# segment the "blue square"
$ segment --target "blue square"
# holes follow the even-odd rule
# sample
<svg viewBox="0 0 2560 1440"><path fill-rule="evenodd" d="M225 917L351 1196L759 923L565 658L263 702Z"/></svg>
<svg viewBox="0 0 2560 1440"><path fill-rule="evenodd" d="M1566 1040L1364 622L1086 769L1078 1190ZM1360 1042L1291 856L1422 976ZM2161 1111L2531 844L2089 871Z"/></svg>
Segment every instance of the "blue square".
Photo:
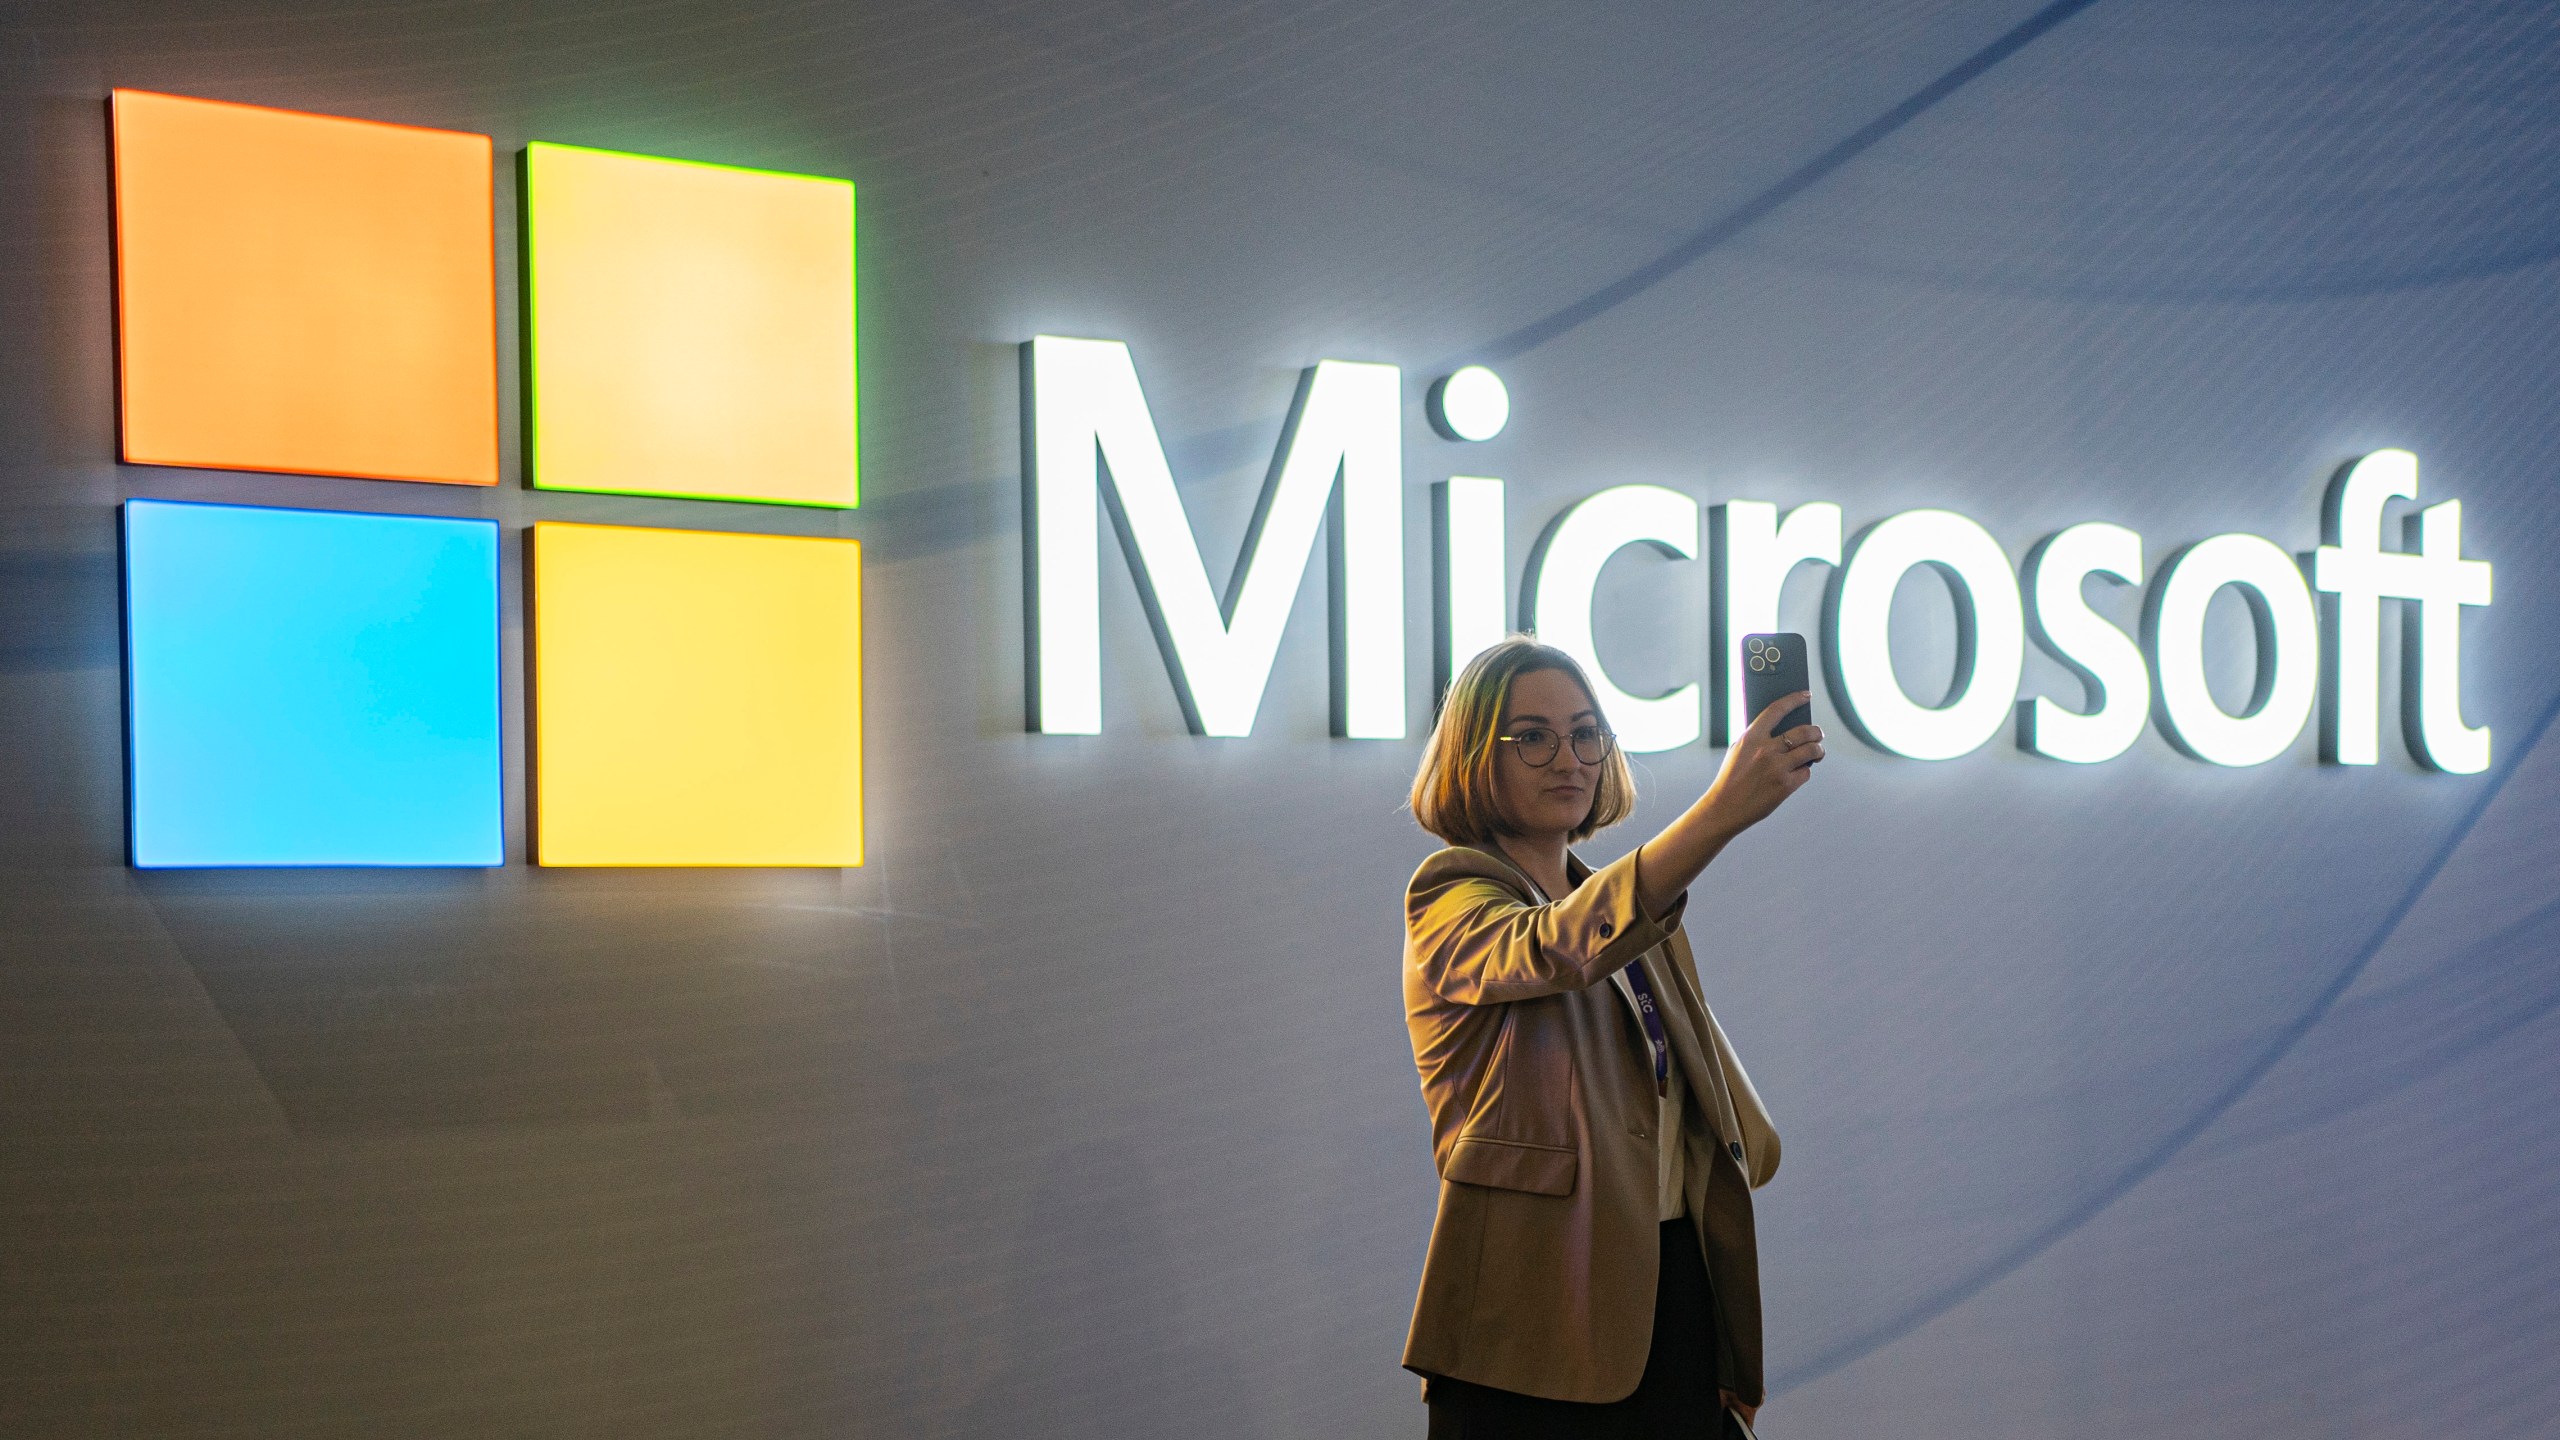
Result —
<svg viewBox="0 0 2560 1440"><path fill-rule="evenodd" d="M498 638L498 536L495 522L136 500L123 507L132 861L142 867L345 866L495 866L503 863Z"/></svg>

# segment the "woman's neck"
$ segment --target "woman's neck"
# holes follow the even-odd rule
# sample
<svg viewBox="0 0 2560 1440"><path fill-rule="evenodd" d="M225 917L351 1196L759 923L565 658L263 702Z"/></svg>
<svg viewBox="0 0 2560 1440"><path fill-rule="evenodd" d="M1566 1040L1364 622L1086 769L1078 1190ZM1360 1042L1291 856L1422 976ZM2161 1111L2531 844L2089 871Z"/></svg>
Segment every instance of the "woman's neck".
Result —
<svg viewBox="0 0 2560 1440"><path fill-rule="evenodd" d="M1558 833L1550 835L1502 835L1496 840L1503 852L1535 882L1550 900L1559 899L1572 890L1573 884L1566 862L1568 836Z"/></svg>

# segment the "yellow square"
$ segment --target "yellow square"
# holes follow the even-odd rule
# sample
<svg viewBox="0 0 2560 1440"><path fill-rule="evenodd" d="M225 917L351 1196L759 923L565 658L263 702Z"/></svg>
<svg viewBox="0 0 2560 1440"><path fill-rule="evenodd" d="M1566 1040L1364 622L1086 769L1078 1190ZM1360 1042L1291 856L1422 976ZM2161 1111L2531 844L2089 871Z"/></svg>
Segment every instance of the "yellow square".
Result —
<svg viewBox="0 0 2560 1440"><path fill-rule="evenodd" d="M855 541L540 522L530 536L535 858L544 866L859 866L863 860L860 547Z"/></svg>
<svg viewBox="0 0 2560 1440"><path fill-rule="evenodd" d="M858 504L855 300L855 195L851 182L537 143L524 152L526 295L532 483L539 488L847 507Z"/></svg>

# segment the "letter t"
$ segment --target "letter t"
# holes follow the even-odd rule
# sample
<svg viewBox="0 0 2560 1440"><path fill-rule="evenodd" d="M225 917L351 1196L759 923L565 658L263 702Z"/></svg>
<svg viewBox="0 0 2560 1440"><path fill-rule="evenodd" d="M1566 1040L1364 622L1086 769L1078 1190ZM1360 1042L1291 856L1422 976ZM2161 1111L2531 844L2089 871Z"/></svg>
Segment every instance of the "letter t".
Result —
<svg viewBox="0 0 2560 1440"><path fill-rule="evenodd" d="M2419 549L2414 613L2405 616L2403 635L2404 674L2402 687L2405 737L2414 756L2434 769L2461 774L2479 773L2490 765L2490 729L2465 725L2461 717L2459 607L2491 604L2493 571L2489 562L2461 558L2461 501L2451 500L2423 509L2409 528L2416 530Z"/></svg>

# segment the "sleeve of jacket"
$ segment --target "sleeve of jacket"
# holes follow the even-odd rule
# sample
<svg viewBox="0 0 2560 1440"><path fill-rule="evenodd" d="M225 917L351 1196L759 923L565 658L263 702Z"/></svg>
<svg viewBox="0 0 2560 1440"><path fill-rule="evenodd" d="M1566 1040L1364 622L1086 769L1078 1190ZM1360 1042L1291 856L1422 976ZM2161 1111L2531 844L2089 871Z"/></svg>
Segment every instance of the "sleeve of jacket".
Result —
<svg viewBox="0 0 2560 1440"><path fill-rule="evenodd" d="M1563 900L1535 906L1486 868L1494 862L1461 849L1434 855L1415 875L1407 895L1408 952L1424 987L1443 1000L1464 1005L1492 1004L1581 990L1602 981L1664 941L1685 910L1685 896L1662 918L1646 916L1639 896L1636 852L1596 871Z"/></svg>

